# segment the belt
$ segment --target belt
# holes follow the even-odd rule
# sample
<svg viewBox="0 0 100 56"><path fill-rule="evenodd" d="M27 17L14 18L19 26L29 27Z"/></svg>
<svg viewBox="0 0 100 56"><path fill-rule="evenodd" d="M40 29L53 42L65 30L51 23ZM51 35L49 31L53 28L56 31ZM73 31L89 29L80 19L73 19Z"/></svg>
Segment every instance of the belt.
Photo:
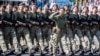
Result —
<svg viewBox="0 0 100 56"><path fill-rule="evenodd" d="M66 30L63 30L53 29L53 32L56 33L66 32Z"/></svg>

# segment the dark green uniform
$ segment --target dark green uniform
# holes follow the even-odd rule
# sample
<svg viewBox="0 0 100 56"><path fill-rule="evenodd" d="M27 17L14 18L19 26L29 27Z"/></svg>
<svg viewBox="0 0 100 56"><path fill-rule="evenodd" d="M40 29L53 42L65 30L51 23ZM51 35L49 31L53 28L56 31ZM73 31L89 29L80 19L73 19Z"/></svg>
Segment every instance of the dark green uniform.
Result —
<svg viewBox="0 0 100 56"><path fill-rule="evenodd" d="M51 33L52 24L52 20L49 19L50 13L49 12L43 13L42 11L43 24L44 24L42 28L43 38L45 47L49 46L50 37Z"/></svg>
<svg viewBox="0 0 100 56"><path fill-rule="evenodd" d="M89 19L91 19L91 33L93 38L92 42L91 49L93 52L91 53L94 53L98 51L99 49L99 31L100 33L99 28L98 22L99 20L98 16L99 17L96 13L95 15L91 15L90 14ZM95 47L95 48L94 49L94 47Z"/></svg>
<svg viewBox="0 0 100 56"><path fill-rule="evenodd" d="M16 52L17 50L18 52L17 45L18 43L16 38L17 38L14 26L16 22L15 23L15 18L13 16L13 12L11 11L7 12L7 10L4 14L4 18L3 22L4 26L4 35L5 39L8 49L12 49L13 45Z"/></svg>
<svg viewBox="0 0 100 56"><path fill-rule="evenodd" d="M53 28L54 31L53 36L51 40L52 40L53 52L54 56L56 56L56 53L59 41L61 41L62 46L64 51L66 54L67 55L69 55L69 49L67 45L66 38L66 30L67 26L66 25L66 20L67 22L66 16L62 16L62 17L58 15L56 14L58 13L53 13L52 15L51 13L50 19L54 21L55 23L55 28Z"/></svg>
<svg viewBox="0 0 100 56"><path fill-rule="evenodd" d="M71 23L72 31L73 29L73 36L74 34L72 41L71 39L72 43L72 50L76 55L76 51L78 53L79 50L80 52L80 48L81 42L80 41L82 37L82 33L80 28L80 24L79 26L80 22L79 15L77 14L70 14L69 19Z"/></svg>
<svg viewBox="0 0 100 56"><path fill-rule="evenodd" d="M4 16L4 12L1 14L0 12L0 42L1 40L0 45L3 52L7 51L6 43L5 42L3 34L3 22Z"/></svg>
<svg viewBox="0 0 100 56"><path fill-rule="evenodd" d="M91 48L90 50L91 46L91 42L92 38L90 31L90 25L89 25L91 21L92 20L88 18L88 15L81 15L80 18L80 20L82 28L83 39L82 40L82 47L83 51L87 53L88 52L90 52Z"/></svg>
<svg viewBox="0 0 100 56"><path fill-rule="evenodd" d="M30 33L31 31L31 36L34 43L33 42L34 48L34 49L39 46L37 44L39 44L41 51L41 55L43 50L44 52L44 47L42 33L42 29L40 28L44 25L41 25L42 21L43 21L42 14L43 13L39 13L35 12L35 13L30 12L30 21L32 25L33 26L29 29L31 30ZM39 43L37 43L37 42L38 42Z"/></svg>
<svg viewBox="0 0 100 56"><path fill-rule="evenodd" d="M91 15L90 14L89 19L91 19L91 23L90 21L92 28L91 26L92 31L91 29L92 35L96 35L95 34L98 29L98 20L99 22L98 15L96 13L95 15Z"/></svg>
<svg viewBox="0 0 100 56"><path fill-rule="evenodd" d="M28 13L27 15L28 12L23 13L25 12L17 12L16 16L17 18L17 24L18 24L17 28L17 32L18 36L17 34L18 38L18 41L21 46L26 45L26 44L22 43L22 45L20 41L21 37L22 36L25 41L26 39L26 43L27 43L29 53L30 53L32 48L33 48L30 36L29 27L28 29L29 22Z"/></svg>

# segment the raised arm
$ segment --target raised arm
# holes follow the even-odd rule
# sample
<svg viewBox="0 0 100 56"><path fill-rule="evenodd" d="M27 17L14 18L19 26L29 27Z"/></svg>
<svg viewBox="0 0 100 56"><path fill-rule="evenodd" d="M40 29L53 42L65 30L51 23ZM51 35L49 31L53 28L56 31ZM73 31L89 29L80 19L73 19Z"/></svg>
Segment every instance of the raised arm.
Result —
<svg viewBox="0 0 100 56"><path fill-rule="evenodd" d="M54 12L56 13L51 14L49 18L49 19L54 20L55 20L55 15L59 14L57 13L59 12Z"/></svg>

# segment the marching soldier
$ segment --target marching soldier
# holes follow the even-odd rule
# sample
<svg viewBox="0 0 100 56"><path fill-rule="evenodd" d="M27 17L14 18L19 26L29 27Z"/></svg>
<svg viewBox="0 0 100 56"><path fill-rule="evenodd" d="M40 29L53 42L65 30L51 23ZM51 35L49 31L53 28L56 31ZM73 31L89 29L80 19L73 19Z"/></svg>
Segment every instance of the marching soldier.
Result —
<svg viewBox="0 0 100 56"><path fill-rule="evenodd" d="M66 17L64 15L64 9L60 9L59 12L54 12L56 13L51 14L50 19L52 19L55 23L55 28L53 28L53 36L51 40L52 40L53 52L53 56L56 56L57 52L58 42L61 40L62 47L64 51L66 54L67 56L68 54L67 49L68 51L66 44L67 46L66 39L66 26L67 28L66 23ZM57 14L58 14L58 15L57 16Z"/></svg>
<svg viewBox="0 0 100 56"><path fill-rule="evenodd" d="M30 35L29 29L27 25L29 24L28 17L27 15L28 11L26 10L27 8L26 6L25 9L23 4L20 4L18 8L19 9L16 15L17 19L17 24L16 22L17 28L17 35L18 33L17 37L20 47L22 47L20 43L20 40L22 36L24 40L25 38L28 48L28 52L31 53L32 51L32 46L33 48L31 40ZM27 11L24 13L23 10Z"/></svg>
<svg viewBox="0 0 100 56"><path fill-rule="evenodd" d="M7 47L4 39L3 32L3 25L4 13L4 8L1 4L0 9L0 45L3 52L7 52Z"/></svg>
<svg viewBox="0 0 100 56"><path fill-rule="evenodd" d="M98 23L99 19L98 17L99 17L97 14L97 7L94 6L93 8L92 15L89 16L89 19L91 19L91 33L93 38L92 42L93 42L91 46L91 48L92 50L91 49L92 53L96 53L95 52L99 51L99 27Z"/></svg>
<svg viewBox="0 0 100 56"><path fill-rule="evenodd" d="M14 27L16 22L15 19L14 17L13 19L12 6L13 5L9 4L6 6L6 10L4 14L4 21L3 19L4 27L4 35L6 43L8 50L12 50L13 46L15 50L15 52L18 52L18 46L17 48L18 43L16 34L15 29Z"/></svg>
<svg viewBox="0 0 100 56"><path fill-rule="evenodd" d="M26 26L29 30L32 26L30 22L29 10L29 6L25 6L23 12L24 10L24 16L27 24L26 25ZM33 49L32 39L30 42L30 47L29 45L28 49ZM31 54L35 51L31 50L31 53L29 50L30 55ZM31 40L31 35L30 38ZM28 44L27 41L26 43ZM30 32L29 31L29 33L30 33Z"/></svg>
<svg viewBox="0 0 100 56"><path fill-rule="evenodd" d="M57 4L54 4L52 8L52 13L58 12L59 10L59 8ZM59 51L62 56L64 53L62 48L61 39L58 44ZM55 23L54 22L52 28L56 27L55 26ZM52 45L49 45L49 49L52 48ZM52 37L53 32L52 32L50 40ZM51 52L50 50L51 54L53 53ZM52 42L51 40L50 42ZM49 42L49 44L50 44L50 43Z"/></svg>
<svg viewBox="0 0 100 56"><path fill-rule="evenodd" d="M12 9L13 12L17 12L18 8L17 10L17 6L14 6Z"/></svg>
<svg viewBox="0 0 100 56"><path fill-rule="evenodd" d="M37 8L35 4L32 4L32 5L29 12L29 16L31 25L30 29L30 33L32 41L32 44L35 46L32 48L37 49L36 47L38 47L37 43L38 45L38 41L36 37L36 31L35 30L37 29L31 30L34 28L32 27L36 25L35 22L38 14L37 13ZM37 22L37 24L38 24L38 23Z"/></svg>
<svg viewBox="0 0 100 56"><path fill-rule="evenodd" d="M67 44L68 50L67 50L70 55L72 54L71 49L71 40L73 37L73 33L71 27L70 14L70 10L67 5L64 6L65 12L65 14L68 20L67 21L68 24L67 27L68 25L67 30Z"/></svg>
<svg viewBox="0 0 100 56"><path fill-rule="evenodd" d="M83 36L81 43L82 41L82 51L85 52L83 53L88 55L90 53L91 47L91 43L92 37L90 31L90 24L89 26L91 19L88 18L88 7L84 7L82 13L81 17L80 15L80 20L82 28L82 32Z"/></svg>
<svg viewBox="0 0 100 56"><path fill-rule="evenodd" d="M42 32L41 26L43 26L41 24L43 20L42 16L42 12L40 11L37 12L36 10L37 8L35 4L34 3L31 7L32 11L31 9L30 16L30 22L32 25L31 29L30 27L31 32L30 30L31 34L31 38L34 39L32 40L37 39L39 45L40 46L41 56L44 56L45 55L44 50L44 45L43 41ZM34 49L39 46L33 45L35 46L33 47ZM34 44L36 43L35 41Z"/></svg>
<svg viewBox="0 0 100 56"><path fill-rule="evenodd" d="M52 8L51 9L51 14L56 12L60 10L59 9L57 4L53 4ZM52 43L51 39L53 35L53 31L50 36L49 47L49 52L52 56ZM59 45L59 50L61 50L60 46L61 48L61 43L57 44ZM53 24L52 28L53 28L55 24ZM60 42L61 42L61 41L60 40Z"/></svg>
<svg viewBox="0 0 100 56"><path fill-rule="evenodd" d="M82 33L80 29L79 22L78 7L76 5L73 9L73 11L71 15L70 13L69 19L73 21L70 23L72 23L71 27L72 25L73 38L72 40L71 38L71 42L72 46L71 44L72 48L72 52L75 54L79 54L77 55L81 54L77 52L80 52L80 43L81 45L80 41L82 37Z"/></svg>
<svg viewBox="0 0 100 56"><path fill-rule="evenodd" d="M51 28L53 23L49 18L50 14L48 5L45 5L43 11L42 10L43 17L43 21L44 19L43 24L44 24L42 28L43 36L44 40L44 44L45 48L49 46L50 38L51 32Z"/></svg>

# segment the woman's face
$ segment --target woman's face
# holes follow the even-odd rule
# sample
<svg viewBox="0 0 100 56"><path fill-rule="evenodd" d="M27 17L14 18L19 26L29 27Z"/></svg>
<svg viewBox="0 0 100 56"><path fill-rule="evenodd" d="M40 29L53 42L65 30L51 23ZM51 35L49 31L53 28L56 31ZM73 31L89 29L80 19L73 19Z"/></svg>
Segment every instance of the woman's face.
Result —
<svg viewBox="0 0 100 56"><path fill-rule="evenodd" d="M24 7L21 5L20 7L19 5L19 10L21 10L22 11Z"/></svg>
<svg viewBox="0 0 100 56"><path fill-rule="evenodd" d="M25 6L23 10L24 12L28 11L28 8L26 7Z"/></svg>
<svg viewBox="0 0 100 56"><path fill-rule="evenodd" d="M12 5L7 5L6 9L8 10L12 10Z"/></svg>
<svg viewBox="0 0 100 56"><path fill-rule="evenodd" d="M64 6L64 8L66 11L69 10L68 6Z"/></svg>
<svg viewBox="0 0 100 56"><path fill-rule="evenodd" d="M0 8L0 11L3 11L4 9L4 7L2 5Z"/></svg>
<svg viewBox="0 0 100 56"><path fill-rule="evenodd" d="M40 13L42 12L40 8L39 9L38 7L37 12L41 12Z"/></svg>
<svg viewBox="0 0 100 56"><path fill-rule="evenodd" d="M17 9L15 8L13 8L12 11L17 11Z"/></svg>
<svg viewBox="0 0 100 56"><path fill-rule="evenodd" d="M93 8L92 12L93 10L93 13L97 13L97 8Z"/></svg>
<svg viewBox="0 0 100 56"><path fill-rule="evenodd" d="M52 10L56 11L58 9L56 5L54 5L52 9Z"/></svg>
<svg viewBox="0 0 100 56"><path fill-rule="evenodd" d="M45 4L44 9L44 10L48 10L49 9L47 4L46 6Z"/></svg>
<svg viewBox="0 0 100 56"><path fill-rule="evenodd" d="M74 7L73 10L73 12L78 12L78 8L76 7Z"/></svg>
<svg viewBox="0 0 100 56"><path fill-rule="evenodd" d="M36 5L32 5L31 9L34 11L36 11L37 7L36 9Z"/></svg>
<svg viewBox="0 0 100 56"><path fill-rule="evenodd" d="M59 11L60 15L63 15L64 13L64 9L60 9Z"/></svg>
<svg viewBox="0 0 100 56"><path fill-rule="evenodd" d="M83 11L84 13L88 13L88 9L87 8L83 8Z"/></svg>

